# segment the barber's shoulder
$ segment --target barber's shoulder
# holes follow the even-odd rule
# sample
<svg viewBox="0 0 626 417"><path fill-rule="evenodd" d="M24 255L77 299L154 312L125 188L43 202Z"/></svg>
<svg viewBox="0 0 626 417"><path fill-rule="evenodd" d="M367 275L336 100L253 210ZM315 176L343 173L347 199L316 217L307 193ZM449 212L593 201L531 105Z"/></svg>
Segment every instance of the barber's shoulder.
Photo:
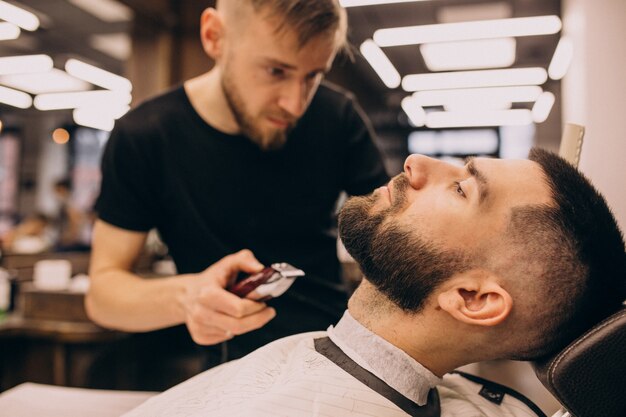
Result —
<svg viewBox="0 0 626 417"><path fill-rule="evenodd" d="M442 417L463 415L464 416L476 416L499 417L503 416L514 417L545 417L545 415L537 405L520 393L508 387L468 374L455 372L445 375L441 384L437 386L441 403Z"/></svg>
<svg viewBox="0 0 626 417"><path fill-rule="evenodd" d="M357 112L356 108L358 107L354 94L345 89L325 80L320 85L307 113L300 123L305 125L307 121L314 126L318 126L322 124L325 126L340 126L347 120L351 120L353 114Z"/></svg>
<svg viewBox="0 0 626 417"><path fill-rule="evenodd" d="M176 119L176 114L181 111L181 101L187 100L182 86L178 86L152 97L148 98L137 105L116 122L116 128L132 136L138 133L146 133L153 129L157 129L163 124Z"/></svg>

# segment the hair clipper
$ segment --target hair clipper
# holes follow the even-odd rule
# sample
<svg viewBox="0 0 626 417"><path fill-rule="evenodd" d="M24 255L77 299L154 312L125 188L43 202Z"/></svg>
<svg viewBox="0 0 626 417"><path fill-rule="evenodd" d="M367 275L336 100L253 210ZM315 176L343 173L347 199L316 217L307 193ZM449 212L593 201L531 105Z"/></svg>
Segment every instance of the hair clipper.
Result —
<svg viewBox="0 0 626 417"><path fill-rule="evenodd" d="M287 263L275 263L270 266L265 268L259 272L237 280L228 286L227 290L243 298L254 290L261 296L259 301L263 301L280 296L292 285L296 278L305 275L303 271Z"/></svg>

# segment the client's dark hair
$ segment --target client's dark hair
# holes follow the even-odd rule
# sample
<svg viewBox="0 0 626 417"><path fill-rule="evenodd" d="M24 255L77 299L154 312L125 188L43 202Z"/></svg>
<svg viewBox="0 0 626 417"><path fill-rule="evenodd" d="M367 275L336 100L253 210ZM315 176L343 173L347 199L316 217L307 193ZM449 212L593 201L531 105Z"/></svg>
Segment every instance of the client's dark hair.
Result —
<svg viewBox="0 0 626 417"><path fill-rule="evenodd" d="M618 309L626 297L626 255L623 238L616 221L605 200L584 175L558 155L534 147L528 158L539 164L543 171L554 201L552 206L514 208L509 228L512 239L523 245L523 257L528 261L524 268L532 268L527 264L541 265L538 282L529 285L537 287L540 299L534 301L541 311L533 317L534 337L529 338L513 356L519 359L535 359L562 348L576 337Z"/></svg>

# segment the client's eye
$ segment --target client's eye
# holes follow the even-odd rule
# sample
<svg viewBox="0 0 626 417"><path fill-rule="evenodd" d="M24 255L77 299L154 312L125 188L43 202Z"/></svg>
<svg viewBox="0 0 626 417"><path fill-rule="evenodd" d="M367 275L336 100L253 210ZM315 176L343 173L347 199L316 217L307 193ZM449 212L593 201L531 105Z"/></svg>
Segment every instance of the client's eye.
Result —
<svg viewBox="0 0 626 417"><path fill-rule="evenodd" d="M455 189L456 193L460 195L461 197L466 198L466 195L461 186L461 184L459 181L455 181L454 183L455 185Z"/></svg>

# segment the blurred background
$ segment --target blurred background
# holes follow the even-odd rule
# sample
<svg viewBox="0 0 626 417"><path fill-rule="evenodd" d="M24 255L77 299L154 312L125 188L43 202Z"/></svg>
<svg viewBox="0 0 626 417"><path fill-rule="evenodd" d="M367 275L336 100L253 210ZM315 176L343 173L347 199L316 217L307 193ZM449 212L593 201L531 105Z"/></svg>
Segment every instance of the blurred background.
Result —
<svg viewBox="0 0 626 417"><path fill-rule="evenodd" d="M409 153L421 153L455 161L470 155L523 158L533 145L557 151L565 121L586 125L587 134L580 167L608 198L623 228L626 223L626 190L624 186L626 154L622 117L626 104L626 82L622 76L626 62L626 3L622 0L340 0L348 12L353 58L340 56L327 79L354 92L372 122L390 174L397 174ZM5 245L3 267L24 281L32 278L37 260L55 258L70 259L74 273L86 273L94 202L99 190L101 153L116 120L138 103L211 68L212 63L203 52L199 38L200 13L215 1L187 0L24 0L0 2L0 237ZM68 343L42 337L54 351L58 362L43 382L76 385L92 385L81 379L74 360L67 355ZM38 374L22 369L9 375L6 366L0 390ZM152 263L165 257L157 242L152 241ZM152 273L169 273L167 264L145 267ZM100 339L88 339L88 328L80 328L86 344L98 343ZM74 362L74 375L66 369ZM546 408L555 407L548 397Z"/></svg>
<svg viewBox="0 0 626 417"><path fill-rule="evenodd" d="M328 79L353 91L373 123L390 172L398 173L407 154L416 152L442 157L477 155L523 158L533 144L557 151L564 121L586 124L591 135L604 143L619 132L605 132L609 117L622 109L624 84L617 69L624 63L623 2L612 0L594 2L547 0L432 0L424 1L342 0L348 11L354 57L339 56ZM54 217L63 203L53 190L56 181L71 179L69 202L81 212L88 212L98 191L100 153L115 122L134 105L210 68L212 63L202 51L199 40L199 16L204 8L214 5L214 1L170 0L28 0L3 2L2 13L16 12L15 20L6 15L0 29L0 121L2 125L0 148L0 236L20 219L36 213ZM85 227L78 242L88 242L88 231ZM626 209L617 208L622 216Z"/></svg>

